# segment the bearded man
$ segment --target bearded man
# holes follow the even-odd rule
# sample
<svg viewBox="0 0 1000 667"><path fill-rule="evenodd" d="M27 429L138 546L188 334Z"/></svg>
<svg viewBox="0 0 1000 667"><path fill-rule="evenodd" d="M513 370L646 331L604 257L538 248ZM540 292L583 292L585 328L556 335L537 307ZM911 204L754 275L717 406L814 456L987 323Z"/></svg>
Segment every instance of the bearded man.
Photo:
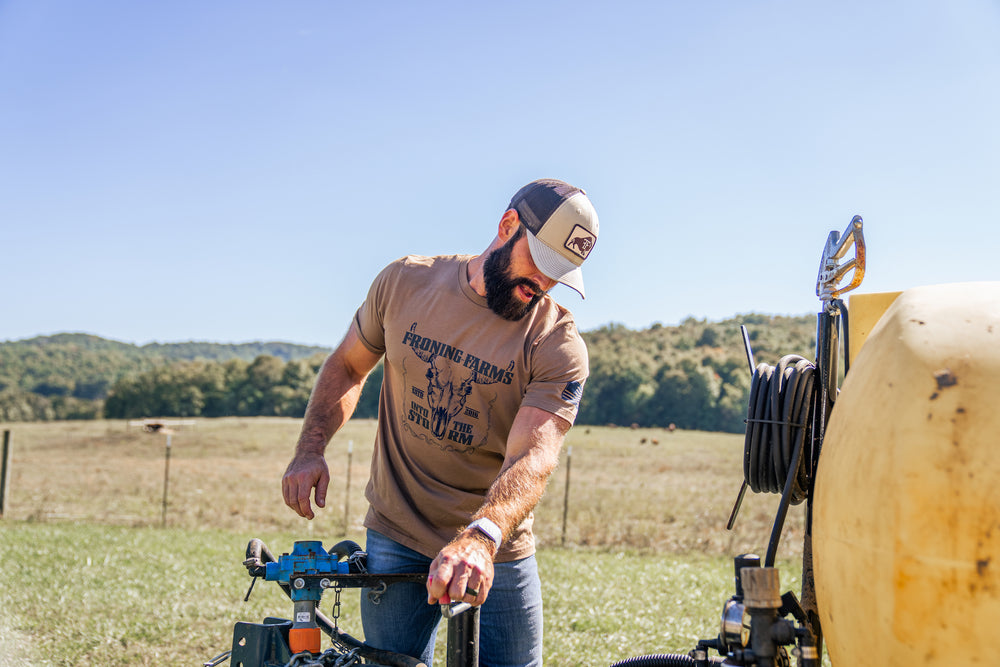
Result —
<svg viewBox="0 0 1000 667"><path fill-rule="evenodd" d="M324 455L329 440L352 415L367 375L384 356L384 372L365 520L369 572L386 573L429 572L427 584L392 584L375 605L366 594L361 596L364 637L370 645L420 658L430 666L440 614L437 602L450 599L480 606L480 665L540 665L542 660L542 599L532 531L533 512L557 463L561 446L575 418L588 372L587 350L570 313L547 293L559 281L585 296L581 268L598 236L598 216L585 191L559 180L542 179L521 187L501 216L495 238L481 255L407 256L388 265L374 280L343 341L324 363L313 390L295 452L282 480L284 502L304 518L314 518L311 501L324 508L330 476Z"/></svg>

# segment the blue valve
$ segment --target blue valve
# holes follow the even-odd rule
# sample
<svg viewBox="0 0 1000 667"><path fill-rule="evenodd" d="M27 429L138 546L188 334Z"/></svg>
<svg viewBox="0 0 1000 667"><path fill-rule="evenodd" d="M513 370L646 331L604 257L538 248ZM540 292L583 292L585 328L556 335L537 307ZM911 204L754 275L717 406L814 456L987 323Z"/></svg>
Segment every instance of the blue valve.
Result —
<svg viewBox="0 0 1000 667"><path fill-rule="evenodd" d="M297 601L309 600L319 602L326 587L330 587L331 583L328 578L332 575L349 575L349 562L340 562L338 554L328 554L320 541L298 541L294 543L292 551L279 557L276 562L267 562L265 568L265 580L288 584L292 600Z"/></svg>

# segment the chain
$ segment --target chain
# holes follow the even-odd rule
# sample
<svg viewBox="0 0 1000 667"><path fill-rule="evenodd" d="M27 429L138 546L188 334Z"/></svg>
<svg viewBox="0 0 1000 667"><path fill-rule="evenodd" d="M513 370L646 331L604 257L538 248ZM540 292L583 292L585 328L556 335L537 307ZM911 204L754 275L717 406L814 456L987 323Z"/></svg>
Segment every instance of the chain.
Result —
<svg viewBox="0 0 1000 667"><path fill-rule="evenodd" d="M356 648L348 653L341 655L334 664L334 667L350 667L350 666L360 662L360 658L358 656L359 649Z"/></svg>
<svg viewBox="0 0 1000 667"><path fill-rule="evenodd" d="M322 667L322 663L313 660L312 654L308 652L302 652L294 655L288 663L286 663L285 667Z"/></svg>
<svg viewBox="0 0 1000 667"><path fill-rule="evenodd" d="M335 594L335 600L332 611L332 619L334 623L334 629L339 631L338 621L341 610L341 595L342 587L338 585L334 588Z"/></svg>
<svg viewBox="0 0 1000 667"><path fill-rule="evenodd" d="M304 652L295 654L285 667L350 667L360 663L360 658L358 655L359 649L356 648L346 653L339 653L334 649L331 648L315 658L310 652Z"/></svg>

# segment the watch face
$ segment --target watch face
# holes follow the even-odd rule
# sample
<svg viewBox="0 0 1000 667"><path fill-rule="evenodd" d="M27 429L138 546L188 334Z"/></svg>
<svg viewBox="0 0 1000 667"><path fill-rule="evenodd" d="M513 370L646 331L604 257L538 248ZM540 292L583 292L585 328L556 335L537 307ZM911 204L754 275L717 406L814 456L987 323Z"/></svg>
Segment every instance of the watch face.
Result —
<svg viewBox="0 0 1000 667"><path fill-rule="evenodd" d="M745 609L742 616L742 624L740 636L741 645L745 647L750 643L751 616Z"/></svg>

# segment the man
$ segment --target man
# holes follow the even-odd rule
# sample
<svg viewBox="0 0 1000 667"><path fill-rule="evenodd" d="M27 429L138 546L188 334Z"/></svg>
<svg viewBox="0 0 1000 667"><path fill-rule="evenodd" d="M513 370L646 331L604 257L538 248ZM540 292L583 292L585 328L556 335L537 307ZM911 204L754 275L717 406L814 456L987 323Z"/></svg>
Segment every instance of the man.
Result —
<svg viewBox="0 0 1000 667"><path fill-rule="evenodd" d="M561 444L576 415L588 369L587 350L570 313L546 293L559 281L585 295L580 267L597 241L598 217L584 191L561 181L547 179L532 182L517 192L500 219L495 239L480 256L405 257L389 265L375 279L344 340L324 363L313 390L296 450L282 481L285 503L302 516L312 519L311 492L318 507L324 507L329 479L324 453L327 443L353 412L365 380L380 358L385 357L376 442L366 496L371 504L366 517L368 564L370 572L429 572L426 588L417 584L394 584L374 602L362 595L362 620L366 640L370 645L418 657L430 666L440 614L436 603L447 599L481 605L480 658L485 665L533 665L541 663L542 610L532 531L532 513L557 462Z"/></svg>

